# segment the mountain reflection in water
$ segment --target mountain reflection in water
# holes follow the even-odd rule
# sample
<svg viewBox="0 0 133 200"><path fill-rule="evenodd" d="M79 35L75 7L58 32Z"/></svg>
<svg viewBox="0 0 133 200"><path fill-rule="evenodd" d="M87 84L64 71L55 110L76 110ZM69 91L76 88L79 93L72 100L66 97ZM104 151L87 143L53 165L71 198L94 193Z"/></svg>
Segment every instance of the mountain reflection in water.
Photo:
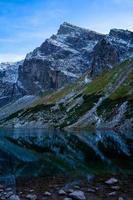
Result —
<svg viewBox="0 0 133 200"><path fill-rule="evenodd" d="M117 172L132 173L133 165L133 161L132 157L133 153L133 138L130 134L126 135L117 133L113 131L107 131L85 132L84 131L78 132L65 132L57 130L31 129L10 129L6 130L2 129L0 131L0 175L3 176L11 174L17 176L34 176L53 175L61 173L65 174L73 173L77 174L92 173L101 173L106 171L111 172Z"/></svg>

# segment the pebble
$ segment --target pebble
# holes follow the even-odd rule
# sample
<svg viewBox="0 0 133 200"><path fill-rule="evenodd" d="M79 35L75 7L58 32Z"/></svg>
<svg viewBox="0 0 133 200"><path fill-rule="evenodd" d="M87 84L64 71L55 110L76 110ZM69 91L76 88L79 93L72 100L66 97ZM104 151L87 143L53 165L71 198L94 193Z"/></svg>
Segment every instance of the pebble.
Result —
<svg viewBox="0 0 133 200"><path fill-rule="evenodd" d="M58 191L58 194L61 195L66 195L66 192L62 189Z"/></svg>
<svg viewBox="0 0 133 200"><path fill-rule="evenodd" d="M9 197L8 200L20 200L19 196L17 195L13 195Z"/></svg>
<svg viewBox="0 0 133 200"><path fill-rule="evenodd" d="M24 193L21 191L18 193L21 195Z"/></svg>
<svg viewBox="0 0 133 200"><path fill-rule="evenodd" d="M124 200L124 198L123 197L119 197L118 200Z"/></svg>
<svg viewBox="0 0 133 200"><path fill-rule="evenodd" d="M69 196L78 200L86 200L86 198L84 194L85 193L79 190L78 190L76 191L75 191L69 194Z"/></svg>
<svg viewBox="0 0 133 200"><path fill-rule="evenodd" d="M3 189L3 185L0 184L0 189Z"/></svg>
<svg viewBox="0 0 133 200"><path fill-rule="evenodd" d="M120 187L118 186L112 186L111 189L116 190L120 190Z"/></svg>
<svg viewBox="0 0 133 200"><path fill-rule="evenodd" d="M90 193L94 193L97 192L93 189L90 188L86 191Z"/></svg>
<svg viewBox="0 0 133 200"><path fill-rule="evenodd" d="M33 193L36 192L32 189L28 191L31 193Z"/></svg>
<svg viewBox="0 0 133 200"><path fill-rule="evenodd" d="M68 189L68 193L71 193L75 191L72 189Z"/></svg>
<svg viewBox="0 0 133 200"><path fill-rule="evenodd" d="M76 185L73 187L76 189L80 189L80 186Z"/></svg>
<svg viewBox="0 0 133 200"><path fill-rule="evenodd" d="M95 190L98 191L99 191L100 187L96 187Z"/></svg>
<svg viewBox="0 0 133 200"><path fill-rule="evenodd" d="M4 191L4 189L2 188L0 188L0 193Z"/></svg>
<svg viewBox="0 0 133 200"><path fill-rule="evenodd" d="M12 188L6 188L5 191L7 192L12 191Z"/></svg>
<svg viewBox="0 0 133 200"><path fill-rule="evenodd" d="M5 196L7 198L8 198L14 194L13 191L8 192Z"/></svg>
<svg viewBox="0 0 133 200"><path fill-rule="evenodd" d="M89 184L92 184L94 182L95 178L95 176L93 175L87 175L87 180Z"/></svg>
<svg viewBox="0 0 133 200"><path fill-rule="evenodd" d="M5 200L6 199L3 195L0 199L3 200Z"/></svg>
<svg viewBox="0 0 133 200"><path fill-rule="evenodd" d="M114 191L110 193L109 192L108 196L116 196L117 192L116 191Z"/></svg>
<svg viewBox="0 0 133 200"><path fill-rule="evenodd" d="M26 197L27 199L32 200L37 200L37 195L33 194L28 194Z"/></svg>
<svg viewBox="0 0 133 200"><path fill-rule="evenodd" d="M47 191L43 194L46 196L50 196L53 195L49 192Z"/></svg>
<svg viewBox="0 0 133 200"><path fill-rule="evenodd" d="M106 184L111 185L118 183L118 180L115 178L111 178L109 179L105 182Z"/></svg>

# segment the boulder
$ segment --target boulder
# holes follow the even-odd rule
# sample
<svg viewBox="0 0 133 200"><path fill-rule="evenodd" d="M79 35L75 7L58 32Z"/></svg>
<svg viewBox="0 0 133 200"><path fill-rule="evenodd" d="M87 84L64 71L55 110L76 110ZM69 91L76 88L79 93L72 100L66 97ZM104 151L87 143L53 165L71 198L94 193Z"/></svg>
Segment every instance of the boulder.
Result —
<svg viewBox="0 0 133 200"><path fill-rule="evenodd" d="M112 185L118 183L118 180L117 179L113 177L113 178L108 179L105 183L109 185Z"/></svg>
<svg viewBox="0 0 133 200"><path fill-rule="evenodd" d="M66 195L66 192L62 189L58 191L58 194L61 195Z"/></svg>
<svg viewBox="0 0 133 200"><path fill-rule="evenodd" d="M80 200L86 200L86 199L85 195L83 191L78 190L76 191L75 191L69 194L69 196L75 199Z"/></svg>

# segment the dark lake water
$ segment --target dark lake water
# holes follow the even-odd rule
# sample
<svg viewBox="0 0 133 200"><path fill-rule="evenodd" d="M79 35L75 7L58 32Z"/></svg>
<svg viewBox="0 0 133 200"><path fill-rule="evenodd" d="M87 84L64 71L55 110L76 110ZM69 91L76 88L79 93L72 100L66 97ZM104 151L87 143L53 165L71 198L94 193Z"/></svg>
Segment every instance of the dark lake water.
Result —
<svg viewBox="0 0 133 200"><path fill-rule="evenodd" d="M133 138L131 134L119 134L113 131L109 131L83 132L65 132L57 130L31 129L0 129L0 176L6 176L10 175L19 176L38 176L62 174L72 174L97 173L113 172L120 173L133 173Z"/></svg>

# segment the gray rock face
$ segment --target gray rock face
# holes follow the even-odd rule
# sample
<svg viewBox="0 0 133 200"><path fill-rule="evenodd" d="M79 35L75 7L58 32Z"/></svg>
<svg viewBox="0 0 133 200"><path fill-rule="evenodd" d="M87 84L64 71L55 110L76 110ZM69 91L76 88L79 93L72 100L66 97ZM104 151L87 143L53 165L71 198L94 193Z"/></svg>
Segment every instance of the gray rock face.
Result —
<svg viewBox="0 0 133 200"><path fill-rule="evenodd" d="M29 60L25 60L24 64L19 69L19 78L16 84L17 87L20 87L23 92L23 93L32 95L33 94L39 95L42 92L46 91L50 89L55 89L59 88L65 84L66 83L72 80L74 78L69 77L60 71L58 70L54 70L50 68L50 62L46 60L42 61L44 60L34 59L34 58Z"/></svg>
<svg viewBox="0 0 133 200"><path fill-rule="evenodd" d="M91 72L91 77L94 77L101 74L102 72L111 68L112 68L112 66L118 63L119 61L120 63L119 52L118 53L117 48L110 43L107 39L102 39L94 48L93 57L91 67L92 67Z"/></svg>
<svg viewBox="0 0 133 200"><path fill-rule="evenodd" d="M126 30L116 29L112 29L109 34L104 37L104 39L100 40L100 42L94 47L92 55L91 68L90 76L94 77L111 68L118 63L131 57L133 57L133 32Z"/></svg>
<svg viewBox="0 0 133 200"><path fill-rule="evenodd" d="M133 41L133 32L127 30L117 29L111 29L109 35L111 37L113 37L119 40L121 39L121 40L125 41L129 41L133 42L132 39Z"/></svg>
<svg viewBox="0 0 133 200"><path fill-rule="evenodd" d="M126 30L117 29L114 29L110 30L109 36L108 34L106 37L111 44L116 48L118 53L119 53L119 57L121 61L122 61L129 58L133 57L133 32Z"/></svg>

